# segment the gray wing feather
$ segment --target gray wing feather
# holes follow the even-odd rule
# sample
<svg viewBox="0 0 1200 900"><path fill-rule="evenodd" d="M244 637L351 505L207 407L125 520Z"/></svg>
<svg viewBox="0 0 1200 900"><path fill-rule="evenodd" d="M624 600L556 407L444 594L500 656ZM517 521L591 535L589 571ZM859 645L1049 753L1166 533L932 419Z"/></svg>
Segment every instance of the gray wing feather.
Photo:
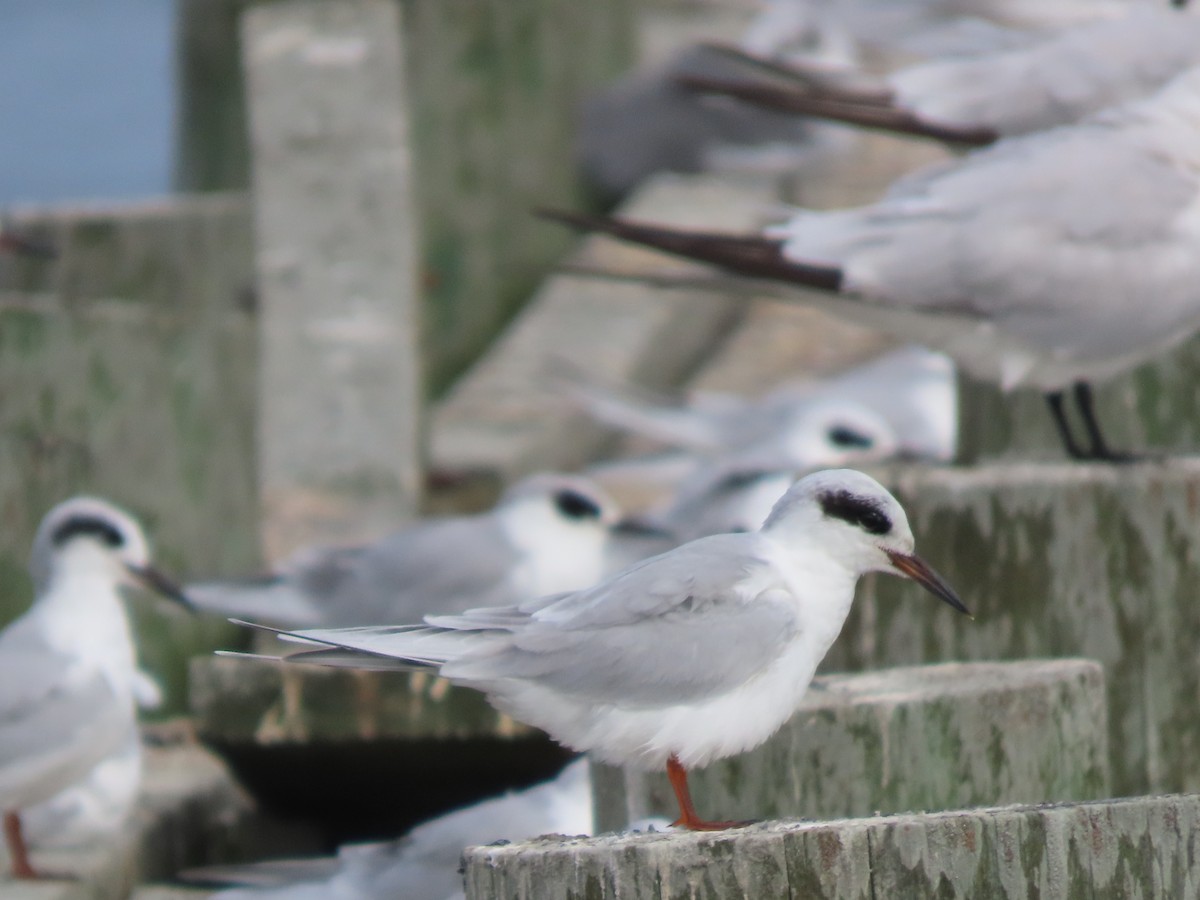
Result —
<svg viewBox="0 0 1200 900"><path fill-rule="evenodd" d="M512 611L488 611L436 620L457 630L477 628L489 621L512 619L511 637L498 647L494 645L446 662L442 674L476 683L508 678L528 679L574 697L632 705L683 702L725 691L743 682L770 663L800 628L795 611L780 592L782 585L767 577L768 564L753 553L745 535L716 535L649 560L590 590L564 595L521 608L528 618L519 626ZM760 576L754 596L737 587L752 576Z"/></svg>
<svg viewBox="0 0 1200 900"><path fill-rule="evenodd" d="M0 672L0 754L0 800L29 784L46 778L67 782L83 775L96 762L119 747L132 728L135 716L131 697L126 703L118 697L111 683L99 672L89 679L67 683L64 677L67 661L59 656L30 653L10 654L6 653ZM21 689L11 692L19 684Z"/></svg>
<svg viewBox="0 0 1200 900"><path fill-rule="evenodd" d="M512 599L508 576L520 559L492 516L477 516L422 523L394 534L370 546L356 549L352 554L301 565L288 576L309 595L324 609L323 623L332 626L419 622L426 613L453 612Z"/></svg>
<svg viewBox="0 0 1200 900"><path fill-rule="evenodd" d="M402 668L417 663L442 664L442 675L482 688L507 679L525 679L579 698L633 706L671 704L718 694L739 685L770 664L801 628L790 594L755 548L756 534L727 534L704 538L639 564L602 584L584 591L546 597L517 606L472 610L459 615L430 617L426 628L367 628L300 631L295 636L328 644L331 648L294 654L289 660L378 668Z"/></svg>

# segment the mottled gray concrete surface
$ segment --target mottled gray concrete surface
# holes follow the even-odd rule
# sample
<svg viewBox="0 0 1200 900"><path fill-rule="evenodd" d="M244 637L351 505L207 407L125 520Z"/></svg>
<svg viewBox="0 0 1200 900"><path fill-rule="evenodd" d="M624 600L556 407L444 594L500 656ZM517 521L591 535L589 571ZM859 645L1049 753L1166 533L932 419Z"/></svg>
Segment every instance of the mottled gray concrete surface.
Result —
<svg viewBox="0 0 1200 900"><path fill-rule="evenodd" d="M798 713L763 746L696 771L689 778L700 815L718 820L771 819L796 816L827 819L916 810L954 809L1022 802L1096 799L1108 796L1104 677L1098 664L1084 660L1033 660L1008 663L946 664L822 678L811 689ZM679 811L664 774L593 766L598 826L608 830L647 816L675 817Z"/></svg>
<svg viewBox="0 0 1200 900"><path fill-rule="evenodd" d="M716 833L672 833L569 838L552 836L510 845L470 848L465 855L467 896L473 900L664 900L668 898L727 900L792 897L810 900L892 900L896 898L1072 898L1076 897L1163 898L1195 897L1200 889L1200 795L1172 795L1078 804L1025 806L825 822L781 821Z"/></svg>

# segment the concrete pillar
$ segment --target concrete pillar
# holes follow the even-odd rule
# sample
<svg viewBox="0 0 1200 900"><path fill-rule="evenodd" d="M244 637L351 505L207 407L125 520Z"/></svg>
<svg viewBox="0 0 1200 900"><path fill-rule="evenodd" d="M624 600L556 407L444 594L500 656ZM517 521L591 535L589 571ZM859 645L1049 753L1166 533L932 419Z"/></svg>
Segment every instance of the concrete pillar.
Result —
<svg viewBox="0 0 1200 900"><path fill-rule="evenodd" d="M390 0L286 0L249 7L243 15L242 41L248 93L261 317L261 351L259 453L267 547L272 556L313 540L344 541L380 532L415 512L419 496L419 424L420 414L417 225L411 165L408 88L402 50L400 5Z"/></svg>
<svg viewBox="0 0 1200 900"><path fill-rule="evenodd" d="M831 900L926 897L979 898L1069 897L1180 898L1200 895L1200 795L1171 795L1077 804L1025 806L824 822L783 821L714 833L621 834L572 839L555 836L504 845L469 848L464 856L467 900L556 900L563 897L586 897L590 900L664 900L681 896L697 900L756 900L779 897Z"/></svg>
<svg viewBox="0 0 1200 900"><path fill-rule="evenodd" d="M1080 655L1103 663L1108 689L1113 788L1118 794L1200 789L1200 719L1194 713L1200 686L1195 637L1200 631L1200 605L1195 600L1200 577L1200 545L1195 538L1200 505L1200 460L1193 458L1129 466L1062 464L989 464L969 469L899 466L874 472L902 500L914 530L918 551L956 586L977 620L948 616L944 607L901 579L881 575L865 581L842 634L825 660L827 671L842 671L954 659L981 660Z"/></svg>

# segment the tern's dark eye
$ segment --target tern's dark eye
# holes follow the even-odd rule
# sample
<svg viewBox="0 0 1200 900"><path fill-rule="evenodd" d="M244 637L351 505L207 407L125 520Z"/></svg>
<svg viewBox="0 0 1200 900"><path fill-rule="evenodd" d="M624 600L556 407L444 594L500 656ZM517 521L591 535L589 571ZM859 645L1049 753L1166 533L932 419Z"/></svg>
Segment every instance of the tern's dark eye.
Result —
<svg viewBox="0 0 1200 900"><path fill-rule="evenodd" d="M91 516L74 516L67 519L54 530L50 540L54 546L60 547L76 537L85 536L93 538L114 549L122 547L125 542L124 536L116 526L102 518Z"/></svg>
<svg viewBox="0 0 1200 900"><path fill-rule="evenodd" d="M845 448L855 448L870 449L874 443L873 438L845 426L835 426L828 431L828 438L834 446Z"/></svg>
<svg viewBox="0 0 1200 900"><path fill-rule="evenodd" d="M562 514L568 518L577 519L600 519L602 514L601 507L592 498L573 490L562 490L557 493L554 498L555 505Z"/></svg>
<svg viewBox="0 0 1200 900"><path fill-rule="evenodd" d="M827 517L840 519L861 528L868 533L878 535L886 534L892 530L892 522L874 499L862 497L843 490L822 493L818 498L822 509Z"/></svg>

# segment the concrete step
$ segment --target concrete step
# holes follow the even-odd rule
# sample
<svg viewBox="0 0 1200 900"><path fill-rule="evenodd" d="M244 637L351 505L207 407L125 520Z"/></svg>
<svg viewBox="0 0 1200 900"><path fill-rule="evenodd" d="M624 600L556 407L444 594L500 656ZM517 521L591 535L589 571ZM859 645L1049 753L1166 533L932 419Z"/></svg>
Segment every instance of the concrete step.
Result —
<svg viewBox="0 0 1200 900"><path fill-rule="evenodd" d="M990 464L972 468L899 467L874 472L894 491L909 513L919 552L957 588L977 619L972 623L953 616L908 583L884 575L866 581L842 634L825 660L828 671L847 671L946 660L1016 659L1047 656L1085 656L1104 665L1108 693L1112 786L1118 796L1200 789L1200 719L1194 713L1200 686L1195 637L1200 631L1200 605L1196 601L1196 585L1200 583L1200 551L1195 539L1200 502L1200 458L1127 466L1060 464Z"/></svg>
<svg viewBox="0 0 1200 900"><path fill-rule="evenodd" d="M190 673L192 711L198 736L227 760L248 790L274 811L319 823L332 843L363 839L364 835L397 834L426 818L492 794L547 778L560 768L569 754L539 731L498 712L480 694L426 673L362 672L252 660L210 657L192 659ZM347 795L357 798L352 806L345 803Z"/></svg>
<svg viewBox="0 0 1200 900"><path fill-rule="evenodd" d="M146 748L142 789L135 812L120 832L99 843L78 847L32 852L35 867L63 878L28 883L9 880L7 858L0 858L0 896L6 900L124 900L139 882L169 879L182 868L258 858L283 853L315 852L321 847L313 830L262 816L217 757L194 743L175 746Z"/></svg>
<svg viewBox="0 0 1200 900"><path fill-rule="evenodd" d="M1108 796L1104 679L1100 665L1086 660L1035 660L1009 663L944 664L821 678L811 689L800 711L769 741L753 751L721 761L690 776L692 793L702 817L738 820L805 816L819 819L1009 803L1096 799ZM676 817L677 804L664 774L596 765L592 766L598 828L615 829L647 816Z"/></svg>
<svg viewBox="0 0 1200 900"><path fill-rule="evenodd" d="M190 663L191 706L197 732L203 740L226 744L273 745L399 739L469 740L482 737L515 739L541 733L495 710L479 692L452 686L448 681L428 673L365 672L312 666L284 665L272 661L201 656Z"/></svg>
<svg viewBox="0 0 1200 900"><path fill-rule="evenodd" d="M556 836L506 845L470 848L465 855L468 899L555 900L564 897L635 900L683 897L725 900L795 897L810 900L863 900L867 898L1064 898L1068 897L1177 898L1200 896L1200 795L1171 795L1077 804L1024 806L824 822L773 822L725 832L613 835L571 840Z"/></svg>

